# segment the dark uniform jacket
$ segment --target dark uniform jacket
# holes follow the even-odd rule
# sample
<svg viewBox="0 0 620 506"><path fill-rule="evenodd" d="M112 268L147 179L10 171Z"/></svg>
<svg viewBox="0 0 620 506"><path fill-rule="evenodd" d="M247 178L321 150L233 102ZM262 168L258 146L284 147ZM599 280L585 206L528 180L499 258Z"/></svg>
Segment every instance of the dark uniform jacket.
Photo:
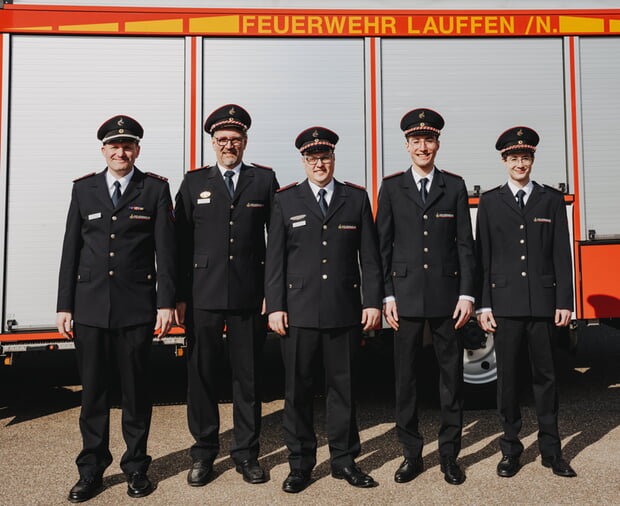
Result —
<svg viewBox="0 0 620 506"><path fill-rule="evenodd" d="M134 173L116 208L112 204L104 171L75 181L67 220L60 268L57 311L72 312L74 321L81 324L104 328L120 328L154 321L157 308L175 308L176 249L172 207L168 183L160 176L145 174L134 167Z"/></svg>
<svg viewBox="0 0 620 506"><path fill-rule="evenodd" d="M193 307L210 310L260 309L264 295L265 235L269 220L273 195L278 187L274 171L264 167L242 164L233 198L229 194L219 168L215 165L191 171L186 174L176 197L177 230L179 245L179 282L177 300L187 302L192 301Z"/></svg>
<svg viewBox="0 0 620 506"><path fill-rule="evenodd" d="M566 209L562 193L554 189L534 183L534 188L523 211L519 209L513 194L507 184L484 193L481 197L478 210L476 239L478 259L482 274L481 294L477 305L481 308L492 308L494 315L502 317L553 317L556 309L573 309L572 267Z"/></svg>
<svg viewBox="0 0 620 506"><path fill-rule="evenodd" d="M380 259L377 238L368 197L365 190L350 184L343 184L336 181L327 214L324 218L307 180L282 190L276 194L269 232L266 274L267 312L288 311L289 326L319 328L334 328L350 326L361 323L362 307L382 308L382 289Z"/></svg>
<svg viewBox="0 0 620 506"><path fill-rule="evenodd" d="M396 296L399 315L407 317L444 317L452 315L460 295L474 296L475 260L467 190L461 177L436 169L426 202L423 204L410 167L408 171L385 177L380 190L376 221L379 236L386 296Z"/></svg>

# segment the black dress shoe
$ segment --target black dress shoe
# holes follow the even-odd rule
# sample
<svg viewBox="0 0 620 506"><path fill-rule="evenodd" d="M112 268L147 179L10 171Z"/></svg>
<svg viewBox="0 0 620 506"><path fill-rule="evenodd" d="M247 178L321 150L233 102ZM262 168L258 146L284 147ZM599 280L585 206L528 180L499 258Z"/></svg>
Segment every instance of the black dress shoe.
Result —
<svg viewBox="0 0 620 506"><path fill-rule="evenodd" d="M576 477L577 475L575 471L571 467L561 456L555 457L542 457L542 464L544 467L551 468L554 474L559 476L566 477Z"/></svg>
<svg viewBox="0 0 620 506"><path fill-rule="evenodd" d="M71 489L68 496L68 501L75 503L83 502L89 500L102 490L102 480L100 476L95 478L80 478L79 480Z"/></svg>
<svg viewBox="0 0 620 506"><path fill-rule="evenodd" d="M498 476L503 477L511 477L517 474L520 468L519 457L515 456L504 455L500 461L497 466L497 472Z"/></svg>
<svg viewBox="0 0 620 506"><path fill-rule="evenodd" d="M441 462L441 470L444 474L444 478L446 482L450 484L457 485L462 484L466 478L465 474L456 462L455 458L450 456L451 457L442 457Z"/></svg>
<svg viewBox="0 0 620 506"><path fill-rule="evenodd" d="M337 470L332 470L332 477L339 479L344 479L352 486L360 488L369 488L377 486L379 484L374 481L372 477L364 473L354 464Z"/></svg>
<svg viewBox="0 0 620 506"><path fill-rule="evenodd" d="M282 491L289 493L298 493L305 489L309 485L311 481L311 473L299 470L292 470L284 481L282 487Z"/></svg>
<svg viewBox="0 0 620 506"><path fill-rule="evenodd" d="M127 493L130 497L135 498L139 498L144 497L152 493L154 489L153 485L147 476L145 472L141 471L137 471L130 474L127 480L128 484Z"/></svg>
<svg viewBox="0 0 620 506"><path fill-rule="evenodd" d="M256 484L263 483L267 481L266 475L264 471L260 466L256 459L249 459L237 464L236 465L236 471L242 474L243 478L247 483Z"/></svg>
<svg viewBox="0 0 620 506"><path fill-rule="evenodd" d="M422 473L424 469L423 465L423 461L421 457L411 459L405 458L395 473L394 477L394 481L398 483L406 483L411 481L417 476Z"/></svg>
<svg viewBox="0 0 620 506"><path fill-rule="evenodd" d="M209 481L212 475L213 471L213 467L212 462L204 460L197 460L199 459L193 461L192 465L188 473L187 481L190 486L198 487L206 485Z"/></svg>

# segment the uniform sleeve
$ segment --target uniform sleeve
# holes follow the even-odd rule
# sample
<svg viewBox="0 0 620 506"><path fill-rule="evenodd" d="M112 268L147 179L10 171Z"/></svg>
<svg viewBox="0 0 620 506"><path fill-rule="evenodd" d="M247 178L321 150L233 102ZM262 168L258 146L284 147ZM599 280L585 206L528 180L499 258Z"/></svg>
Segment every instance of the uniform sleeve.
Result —
<svg viewBox="0 0 620 506"><path fill-rule="evenodd" d="M565 204L562 196L555 209L554 224L553 256L556 284L556 309L566 309L573 310L573 273L569 230Z"/></svg>
<svg viewBox="0 0 620 506"><path fill-rule="evenodd" d="M385 297L394 296L394 292L391 271L393 250L394 232L394 220L391 200L389 192L384 183L380 188L378 200L378 208L376 218L376 225L378 234L379 246L382 268L382 275Z"/></svg>
<svg viewBox="0 0 620 506"><path fill-rule="evenodd" d="M187 180L187 175L183 181L176 196L175 211L175 215L176 219L175 224L178 249L177 266L177 287L176 300L180 302L189 302L191 297L192 269L194 245L193 234L193 204L190 197Z"/></svg>
<svg viewBox="0 0 620 506"><path fill-rule="evenodd" d="M286 243L286 229L284 223L280 200L278 195L275 195L273 203L268 235L265 271L265 291L267 314L277 311L287 311L286 296L286 266L287 262Z"/></svg>
<svg viewBox="0 0 620 506"><path fill-rule="evenodd" d="M475 297L475 287L476 267L470 210L469 211L468 195L465 183L461 180L461 187L458 194L457 201L457 252L459 260L460 278L460 284L459 295Z"/></svg>
<svg viewBox="0 0 620 506"><path fill-rule="evenodd" d="M361 242L359 255L361 268L362 290L362 303L364 308L382 308L383 290L383 275L381 265L381 257L379 251L379 244L376 227L373 218L368 195L364 191L362 210L362 217Z"/></svg>
<svg viewBox="0 0 620 506"><path fill-rule="evenodd" d="M476 239L475 243L476 257L476 263L478 267L478 272L476 288L476 308L492 308L492 303L490 289L491 248L488 218L485 198L481 197L479 203L476 222Z"/></svg>
<svg viewBox="0 0 620 506"><path fill-rule="evenodd" d="M268 206L267 217L267 230L269 229L269 225L271 217L273 205L273 201L275 194L279 188L279 184L275 175L275 173L272 173L272 177L270 191L270 197L267 202Z"/></svg>
<svg viewBox="0 0 620 506"><path fill-rule="evenodd" d="M81 233L82 225L82 220L79 208L79 203L77 193L76 186L74 183L67 219L63 243L59 276L57 303L57 311L74 312L74 304L77 274L80 255L83 244Z"/></svg>
<svg viewBox="0 0 620 506"><path fill-rule="evenodd" d="M156 256L157 262L157 308L174 308L176 302L175 293L176 295L177 263L177 248L172 204L169 187L168 183L161 185L161 189L158 200L156 219L154 228Z"/></svg>

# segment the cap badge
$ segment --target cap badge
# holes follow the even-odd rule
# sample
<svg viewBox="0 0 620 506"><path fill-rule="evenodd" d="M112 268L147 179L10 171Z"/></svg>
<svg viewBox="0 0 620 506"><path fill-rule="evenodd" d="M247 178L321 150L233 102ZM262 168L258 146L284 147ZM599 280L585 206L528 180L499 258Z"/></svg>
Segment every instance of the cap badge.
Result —
<svg viewBox="0 0 620 506"><path fill-rule="evenodd" d="M124 133L124 129L120 129L118 130L119 134L123 134Z"/></svg>
<svg viewBox="0 0 620 506"><path fill-rule="evenodd" d="M420 125L422 127L426 126L427 125L423 122L421 122Z"/></svg>
<svg viewBox="0 0 620 506"><path fill-rule="evenodd" d="M204 191L199 194L200 198L209 198L211 196L211 192L209 191Z"/></svg>
<svg viewBox="0 0 620 506"><path fill-rule="evenodd" d="M523 130L521 129L520 128L517 132L517 136L522 136L523 134Z"/></svg>
<svg viewBox="0 0 620 506"><path fill-rule="evenodd" d="M425 118L425 113L423 110L419 115L418 117L421 119Z"/></svg>
<svg viewBox="0 0 620 506"><path fill-rule="evenodd" d="M236 111L234 107L233 107L229 110L229 114L232 116L234 116L236 113Z"/></svg>
<svg viewBox="0 0 620 506"><path fill-rule="evenodd" d="M118 120L117 124L118 126L122 126L124 125L124 121L122 117Z"/></svg>
<svg viewBox="0 0 620 506"><path fill-rule="evenodd" d="M521 145L523 144L523 140L518 140L518 144Z"/></svg>
<svg viewBox="0 0 620 506"><path fill-rule="evenodd" d="M319 134L317 130L315 130L312 134L313 137L318 140L317 138L319 137Z"/></svg>

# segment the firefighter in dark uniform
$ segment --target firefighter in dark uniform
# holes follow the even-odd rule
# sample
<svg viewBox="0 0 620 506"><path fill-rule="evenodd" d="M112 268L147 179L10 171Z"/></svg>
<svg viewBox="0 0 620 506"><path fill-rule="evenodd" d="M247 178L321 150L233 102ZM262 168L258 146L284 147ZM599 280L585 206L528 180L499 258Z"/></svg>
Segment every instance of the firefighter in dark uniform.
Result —
<svg viewBox="0 0 620 506"><path fill-rule="evenodd" d="M172 207L168 183L165 178L138 170L134 163L139 154L143 129L138 122L127 116L114 116L100 127L97 136L103 142L102 153L108 163L105 171L75 180L66 225L60 270L57 307L57 328L65 338L74 338L78 364L83 386L80 420L83 448L76 460L81 480L70 490L69 500L76 503L88 500L101 489L103 473L113 460L109 450L110 362L116 361L120 375L123 436L128 447L119 463L128 480L128 496L136 498L151 494L153 487L146 474L151 458L147 453L147 441L152 411L148 366L154 331L160 328L160 337L168 333L174 319L176 267L176 249Z"/></svg>
<svg viewBox="0 0 620 506"><path fill-rule="evenodd" d="M193 463L187 478L190 486L203 486L211 479L214 461L219 450L218 386L221 382L219 364L225 359L223 333L225 327L232 374L234 441L231 452L237 470L248 483L264 483L268 478L258 462L261 413L261 401L259 387L259 363L266 335L267 325L263 307L264 295L265 234L271 210L271 203L278 184L273 170L260 166L244 164L242 158L248 141L247 131L251 123L250 115L241 106L230 104L216 109L205 121L204 128L211 137L211 142L217 158L217 164L187 172L176 197L177 228L179 245L179 279L177 313L178 323L186 324L188 335L188 425L195 442L190 451Z"/></svg>
<svg viewBox="0 0 620 506"><path fill-rule="evenodd" d="M266 296L270 327L280 335L285 372L285 401L283 426L289 454L290 473L283 484L283 491L291 493L301 492L310 482L312 470L316 463L317 442L313 427L313 377L321 360L325 370L328 435L332 476L362 488L376 486L374 480L357 467L354 460L360 453L360 441L356 422L351 369L354 352L361 339L361 330L374 328L379 322L382 294L380 261L377 238L367 193L364 189L350 183L342 184L334 179L336 133L324 128L314 127L302 132L294 143L300 151L307 178L303 183L290 185L276 193L269 232L266 273Z"/></svg>
<svg viewBox="0 0 620 506"><path fill-rule="evenodd" d="M519 351L522 344L527 344L539 427L538 440L543 466L550 467L557 476L572 477L577 475L562 457L560 437L558 431L558 401L553 356L553 345L556 328L569 325L573 308L572 267L566 209L562 193L548 186L542 186L531 180L531 173L539 137L533 129L519 126L507 130L498 138L496 146L508 171L508 183L482 194L477 215L477 256L482 275L481 295L478 301L477 319L482 330L493 333L498 373L497 402L504 433L499 442L503 456L497 467L497 475L504 477L514 476L520 470L519 458L524 448L518 436L522 423L518 400L519 391L517 378Z"/></svg>
<svg viewBox="0 0 620 506"><path fill-rule="evenodd" d="M415 109L405 114L400 125L406 137L406 147L413 163L408 170L384 178L380 192L376 219L383 265L385 287L384 314L389 325L395 330L394 343L396 395L396 425L398 437L404 449L404 460L393 477L397 483L409 482L423 471L422 449L423 440L418 427L417 402L417 376L425 324L429 325L440 371L441 424L438 439L442 473L449 484L461 484L466 476L455 460L461 448L462 414L463 347L460 329L469 319L473 311L475 258L466 186L462 178L436 168L434 162L440 145L439 136L445 120L437 113L429 109Z"/></svg>

